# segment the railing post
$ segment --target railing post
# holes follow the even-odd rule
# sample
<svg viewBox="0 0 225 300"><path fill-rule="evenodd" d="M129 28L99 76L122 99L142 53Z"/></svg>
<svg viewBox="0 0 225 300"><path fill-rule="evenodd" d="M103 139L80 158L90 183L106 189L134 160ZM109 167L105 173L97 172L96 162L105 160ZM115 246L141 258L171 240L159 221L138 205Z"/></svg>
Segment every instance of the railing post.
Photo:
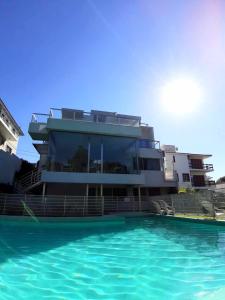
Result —
<svg viewBox="0 0 225 300"><path fill-rule="evenodd" d="M31 173L31 186L33 182L33 170Z"/></svg>
<svg viewBox="0 0 225 300"><path fill-rule="evenodd" d="M104 216L104 196L100 197L102 198L102 207L101 208L102 216Z"/></svg>
<svg viewBox="0 0 225 300"><path fill-rule="evenodd" d="M46 197L44 196L42 197L43 201L42 199L43 202L44 208L44 216L46 216Z"/></svg>
<svg viewBox="0 0 225 300"><path fill-rule="evenodd" d="M63 216L65 216L66 206L66 196L65 194L64 199L63 212Z"/></svg>
<svg viewBox="0 0 225 300"><path fill-rule="evenodd" d="M24 198L24 202L22 215L24 216L25 206L27 206L27 202L26 204L27 200L27 196L25 193ZM21 204L22 204L22 203L21 202Z"/></svg>
<svg viewBox="0 0 225 300"><path fill-rule="evenodd" d="M2 214L4 215L5 214L5 210L6 204L7 195L5 195L4 200L4 204Z"/></svg>
<svg viewBox="0 0 225 300"><path fill-rule="evenodd" d="M142 211L142 207L141 198L141 190L139 185L138 189L138 193L139 207L139 211Z"/></svg>

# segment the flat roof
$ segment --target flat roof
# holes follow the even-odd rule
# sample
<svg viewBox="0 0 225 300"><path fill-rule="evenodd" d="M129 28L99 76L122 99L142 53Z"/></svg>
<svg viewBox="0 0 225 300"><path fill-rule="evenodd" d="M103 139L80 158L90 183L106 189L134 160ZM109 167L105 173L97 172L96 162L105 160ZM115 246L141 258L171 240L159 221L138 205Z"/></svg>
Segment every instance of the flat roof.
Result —
<svg viewBox="0 0 225 300"><path fill-rule="evenodd" d="M0 106L2 106L7 113L11 119L12 122L19 132L19 133L22 137L24 134L17 122L15 120L10 112L6 106L1 98L0 99Z"/></svg>
<svg viewBox="0 0 225 300"><path fill-rule="evenodd" d="M208 158L213 156L210 154L202 154L192 153L178 152L172 152L166 151L164 152L169 153L182 154L192 156L194 158L203 158L201 157Z"/></svg>

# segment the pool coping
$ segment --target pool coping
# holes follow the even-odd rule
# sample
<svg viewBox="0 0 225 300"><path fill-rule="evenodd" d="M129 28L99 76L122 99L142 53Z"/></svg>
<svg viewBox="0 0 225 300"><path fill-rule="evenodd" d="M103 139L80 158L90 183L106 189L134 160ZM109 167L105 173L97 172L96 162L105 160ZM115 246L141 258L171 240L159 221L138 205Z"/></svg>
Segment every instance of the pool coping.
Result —
<svg viewBox="0 0 225 300"><path fill-rule="evenodd" d="M169 220L176 221L192 223L196 223L210 225L225 226L225 221L214 220L204 219L197 219L185 217L168 216L158 215L154 215L155 217L160 218L165 218Z"/></svg>
<svg viewBox="0 0 225 300"><path fill-rule="evenodd" d="M148 217L152 217L162 219L166 219L171 221L175 221L191 223L196 223L210 225L225 226L225 221L200 219L196 219L185 217L180 217L164 215L160 215L144 212L126 212L124 213L120 213L113 215L96 216L76 217L40 217L24 216L0 215L0 223L6 221L15 221L18 225L18 222L33 223L56 223L61 224L59 223L76 224L87 224L85 223L94 224L99 224L103 223L114 224L123 224L126 222L126 218Z"/></svg>
<svg viewBox="0 0 225 300"><path fill-rule="evenodd" d="M129 217L135 217L152 216L152 214L148 213L144 213L140 212L136 213L130 212L132 213L127 212L129 213L121 213L110 215L98 216L94 216L74 217L44 217L26 216L6 215L0 215L0 221L8 220L11 221L26 221L28 222L36 220L42 222L78 222L76 221L85 223L86 221L91 222L102 222L124 220Z"/></svg>

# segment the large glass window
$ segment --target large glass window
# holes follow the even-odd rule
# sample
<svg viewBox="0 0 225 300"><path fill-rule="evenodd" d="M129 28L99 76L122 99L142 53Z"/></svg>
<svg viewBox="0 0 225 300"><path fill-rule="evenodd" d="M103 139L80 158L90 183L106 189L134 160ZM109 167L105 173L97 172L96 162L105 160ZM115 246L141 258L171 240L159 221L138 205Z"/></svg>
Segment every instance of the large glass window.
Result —
<svg viewBox="0 0 225 300"><path fill-rule="evenodd" d="M49 139L49 169L54 171L77 172L87 172L88 162L88 136L76 133L77 134L65 132L51 132Z"/></svg>
<svg viewBox="0 0 225 300"><path fill-rule="evenodd" d="M160 163L160 159L146 158L140 158L139 156L139 166L140 170L155 170L160 171L161 169Z"/></svg>
<svg viewBox="0 0 225 300"><path fill-rule="evenodd" d="M93 135L89 137L90 147L90 159L89 163L90 167L89 168L89 172L94 173L100 173L102 169L102 160L101 156L102 147L101 142L102 144L101 136Z"/></svg>
<svg viewBox="0 0 225 300"><path fill-rule="evenodd" d="M95 135L84 134L64 132L51 132L49 139L49 170L56 171L72 172L111 173L119 173L124 174L133 173L137 173L138 171L134 163L137 159L137 150L136 139L120 137Z"/></svg>
<svg viewBox="0 0 225 300"><path fill-rule="evenodd" d="M103 173L120 173L124 174L131 173L137 173L137 170L134 169L134 165L133 160L137 160L136 140L132 138L128 138L116 137L104 136L106 137L102 137L103 149Z"/></svg>

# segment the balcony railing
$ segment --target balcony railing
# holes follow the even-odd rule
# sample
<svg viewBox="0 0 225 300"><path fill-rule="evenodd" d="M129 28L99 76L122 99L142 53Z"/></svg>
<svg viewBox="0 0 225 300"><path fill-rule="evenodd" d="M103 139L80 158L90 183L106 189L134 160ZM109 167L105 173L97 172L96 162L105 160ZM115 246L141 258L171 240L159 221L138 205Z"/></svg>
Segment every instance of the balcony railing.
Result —
<svg viewBox="0 0 225 300"><path fill-rule="evenodd" d="M213 171L214 169L213 164L208 164L196 165L192 163L190 163L189 166L191 169L202 170L209 171Z"/></svg>
<svg viewBox="0 0 225 300"><path fill-rule="evenodd" d="M5 114L0 112L0 118L3 122L7 128L10 133L10 134L14 136L14 138L18 138L18 134L19 135L17 131L16 131L14 126L12 124L8 117L5 116Z"/></svg>
<svg viewBox="0 0 225 300"><path fill-rule="evenodd" d="M216 185L215 181L211 180L206 180L205 182L201 181L202 182L193 182L192 180L192 185L195 187L209 187L214 186Z"/></svg>
<svg viewBox="0 0 225 300"><path fill-rule="evenodd" d="M42 122L46 123L49 118L61 119L66 120L70 120L88 122L100 123L120 125L127 126L132 126L136 127L143 126L148 126L148 124L142 123L141 122L141 117L136 116L124 115L115 113L107 112L96 111L92 110L91 112L86 112L81 110L65 109L61 109L51 108L49 114L35 113L33 113L32 117L31 122Z"/></svg>

